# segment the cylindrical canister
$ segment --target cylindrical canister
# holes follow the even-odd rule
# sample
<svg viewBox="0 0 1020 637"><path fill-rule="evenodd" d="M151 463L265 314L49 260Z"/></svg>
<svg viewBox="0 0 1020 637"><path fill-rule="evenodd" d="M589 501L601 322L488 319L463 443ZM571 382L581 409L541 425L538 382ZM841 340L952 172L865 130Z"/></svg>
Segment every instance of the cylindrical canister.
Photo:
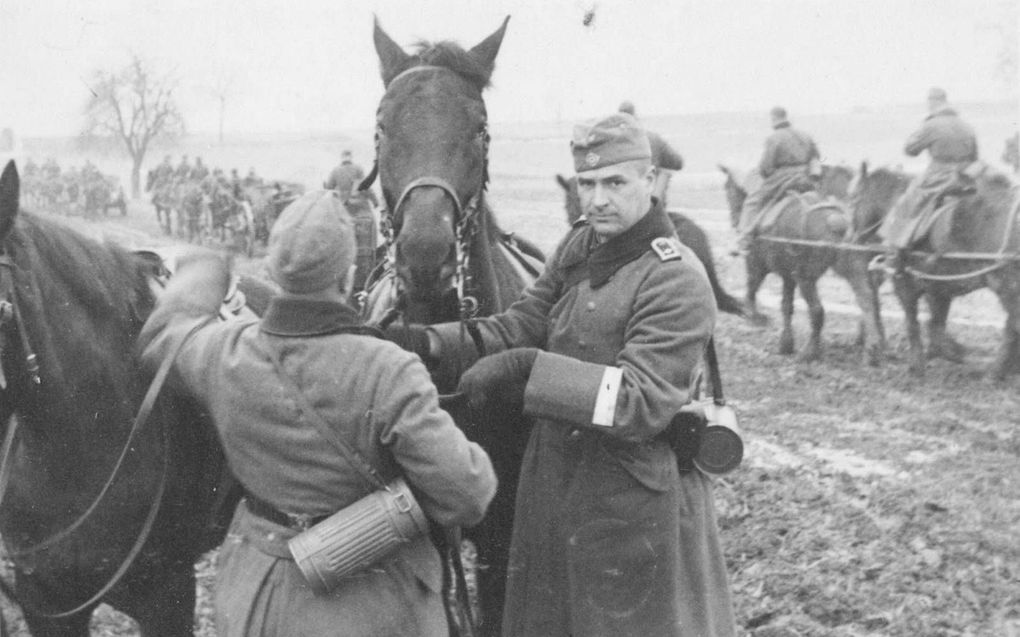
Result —
<svg viewBox="0 0 1020 637"><path fill-rule="evenodd" d="M703 472L714 474L725 474L736 468L742 461L744 446L734 410L727 405L719 405L710 402L704 406L707 419L707 425L702 434L699 451L693 462Z"/></svg>
<svg viewBox="0 0 1020 637"><path fill-rule="evenodd" d="M403 479L397 479L389 484L387 490L378 490L339 511L320 523L291 539L288 544L289 549L303 575L316 594L327 594L345 577L360 571L388 556L395 548L428 532L428 525L426 517Z"/></svg>

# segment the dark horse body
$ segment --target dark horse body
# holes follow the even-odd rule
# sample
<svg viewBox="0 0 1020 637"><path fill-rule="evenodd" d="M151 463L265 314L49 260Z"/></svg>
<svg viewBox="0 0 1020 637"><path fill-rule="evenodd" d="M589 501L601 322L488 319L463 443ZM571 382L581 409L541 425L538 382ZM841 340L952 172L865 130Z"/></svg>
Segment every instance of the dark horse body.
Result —
<svg viewBox="0 0 1020 637"><path fill-rule="evenodd" d="M803 360L815 360L821 356L821 331L824 324L824 311L817 289L817 280L838 261L836 249L822 245L799 244L785 241L835 244L846 240L851 222L848 212L841 202L846 196L853 173L849 168L826 166L817 190L803 193L787 193L777 201L767 202L760 214L776 213L770 228L757 235L746 258L747 282L746 305L754 320L764 322L764 318L757 310L756 294L768 273L777 273L783 280L782 310L783 324L779 350L783 354L792 354L794 350L792 319L795 291L798 287L808 307L811 320L811 336L798 356ZM734 227L747 194L732 170L720 166L726 176L725 188L731 212L731 220Z"/></svg>
<svg viewBox="0 0 1020 637"><path fill-rule="evenodd" d="M1011 373L1020 372L1020 260L1020 223L1014 186L1007 176L986 169L975 181L970 192L944 198L928 233L906 260L904 274L893 277L893 286L904 310L910 351L910 371L916 375L923 375L926 355L922 344L917 313L921 296L927 299L930 311L928 357L939 357L958 362L963 359L964 350L946 331L949 310L953 298L987 286L994 291L1007 315L1002 341L991 375L1000 379ZM859 183L857 199L867 195L886 205L886 213L907 187L910 178L899 174L894 183ZM954 255L983 254L985 258L950 258ZM996 255L1007 255L1012 258L997 259Z"/></svg>
<svg viewBox="0 0 1020 637"><path fill-rule="evenodd" d="M389 255L382 276L369 281L366 308L369 320L388 312L410 322L433 323L459 320L474 310L482 316L499 312L516 300L528 281L523 277L514 251L486 203L488 132L482 91L487 85L507 24L467 52L453 43L421 44L416 55L408 55L375 24L374 38L386 91L377 112L377 169L387 210L384 222L390 225ZM484 427L469 428L469 435L489 451L501 484L484 522L466 534L477 546L480 565L479 593L482 610L482 633L499 634L517 479L528 430L520 413L493 414ZM435 377L440 390L450 392L457 382L454 374Z"/></svg>
<svg viewBox="0 0 1020 637"><path fill-rule="evenodd" d="M686 215L671 210L667 213L675 228L680 241L690 248L702 263L706 271L719 310L739 316L746 316L745 308L741 302L725 291L718 279L709 238L702 228ZM557 182L564 191L564 202L568 225L572 224L581 216L582 212L577 191L576 177L565 178L561 175L556 175Z"/></svg>
<svg viewBox="0 0 1020 637"><path fill-rule="evenodd" d="M193 630L196 557L219 543L225 528L211 525L224 463L214 431L193 402L166 387L151 416L133 440L131 448L104 497L96 499L116 464L149 380L136 361L133 344L155 300L153 262L112 245L98 243L64 227L29 214L18 214L19 177L11 162L0 178L0 235L10 288L0 291L20 314L20 320L8 320L0 326L0 357L5 387L0 390L0 424L18 427L19 441L9 459L10 481L0 509L0 531L16 572L15 592L34 636L87 636L91 611L102 600L136 618L144 635L191 635ZM87 601L110 581L137 541L157 498L160 505L146 543L119 583L98 601ZM39 383L34 382L25 357L32 349L38 357ZM68 617L49 617L83 604L87 606Z"/></svg>

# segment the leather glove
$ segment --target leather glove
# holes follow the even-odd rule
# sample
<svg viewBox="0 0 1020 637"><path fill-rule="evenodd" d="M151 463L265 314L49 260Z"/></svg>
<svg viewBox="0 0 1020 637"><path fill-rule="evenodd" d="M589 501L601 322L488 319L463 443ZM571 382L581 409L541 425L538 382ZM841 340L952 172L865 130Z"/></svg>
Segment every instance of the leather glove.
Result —
<svg viewBox="0 0 1020 637"><path fill-rule="evenodd" d="M482 358L463 374L457 390L466 396L473 415L479 414L487 408L510 409L519 410L523 407L525 388L539 350L535 348L517 348L507 350Z"/></svg>
<svg viewBox="0 0 1020 637"><path fill-rule="evenodd" d="M430 345L426 326L419 324L413 324L393 323L385 328L384 335L386 339L396 344L407 351L418 355L427 366L431 366L435 362L430 355Z"/></svg>

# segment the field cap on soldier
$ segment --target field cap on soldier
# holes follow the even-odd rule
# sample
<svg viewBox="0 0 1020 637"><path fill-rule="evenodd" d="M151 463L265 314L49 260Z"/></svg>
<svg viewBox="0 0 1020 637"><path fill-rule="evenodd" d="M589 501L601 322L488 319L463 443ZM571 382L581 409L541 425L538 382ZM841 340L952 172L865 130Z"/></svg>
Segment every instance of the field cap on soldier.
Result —
<svg viewBox="0 0 1020 637"><path fill-rule="evenodd" d="M309 192L288 205L274 224L270 234L268 254L268 267L271 278L287 292L298 294L318 292L337 285L346 275L354 260L356 249L354 231L347 212L336 192L331 190Z"/></svg>
<svg viewBox="0 0 1020 637"><path fill-rule="evenodd" d="M571 147L576 172L592 170L627 161L646 159L651 160L651 150L647 134L637 119L629 114L618 112L592 123L575 125Z"/></svg>

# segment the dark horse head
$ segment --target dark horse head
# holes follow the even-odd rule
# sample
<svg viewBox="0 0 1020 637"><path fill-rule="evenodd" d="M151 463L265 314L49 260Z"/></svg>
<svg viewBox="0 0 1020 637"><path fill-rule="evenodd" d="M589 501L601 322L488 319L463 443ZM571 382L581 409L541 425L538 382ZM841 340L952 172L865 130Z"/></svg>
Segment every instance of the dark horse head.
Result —
<svg viewBox="0 0 1020 637"><path fill-rule="evenodd" d="M444 313L438 310L449 301L456 286L463 285L464 268L472 233L479 233L479 216L488 215L484 204L489 136L482 92L489 82L506 27L506 20L498 30L468 51L451 42L419 43L415 54L407 54L375 23L374 39L386 91L378 108L376 132L377 155L376 164L389 217L397 276L408 305L405 309L408 319L427 322Z"/></svg>
<svg viewBox="0 0 1020 637"><path fill-rule="evenodd" d="M853 230L856 241L863 242L877 239L877 230L897 200L905 191L910 181L910 177L902 171L884 167L869 169L867 162L863 162L851 194L851 207L853 214Z"/></svg>
<svg viewBox="0 0 1020 637"><path fill-rule="evenodd" d="M17 572L16 591L33 634L86 634L90 612L99 601L90 599L115 578L119 565L133 564L102 599L130 614L153 634L185 634L191 631L194 603L194 559L219 539L203 536L222 460L213 430L199 417L198 405L167 391L146 424L128 444L128 434L149 378L135 360L135 340L155 300L152 262L116 246L91 240L53 221L18 211L20 181L12 161L0 177L0 369L0 424L17 430L17 441L4 463L11 477L0 508L0 532ZM148 515L156 515L146 542L139 544ZM81 610L61 619L44 618L82 606ZM141 549L135 561L128 560L135 546ZM127 445L133 450L117 461Z"/></svg>

